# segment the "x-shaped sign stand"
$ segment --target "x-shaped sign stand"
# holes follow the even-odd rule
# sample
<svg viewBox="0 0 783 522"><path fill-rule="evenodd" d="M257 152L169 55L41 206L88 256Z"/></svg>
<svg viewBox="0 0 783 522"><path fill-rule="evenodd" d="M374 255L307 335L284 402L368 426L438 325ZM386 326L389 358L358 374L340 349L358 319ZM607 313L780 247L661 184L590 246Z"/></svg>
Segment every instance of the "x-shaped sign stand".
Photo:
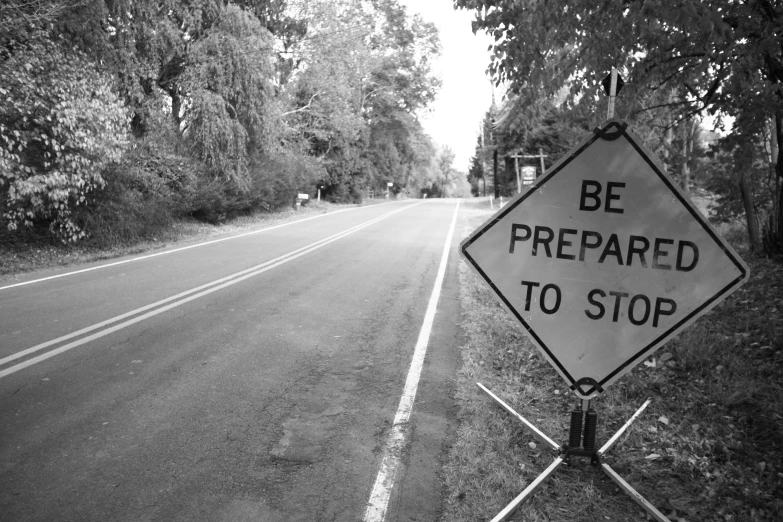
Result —
<svg viewBox="0 0 783 522"><path fill-rule="evenodd" d="M510 414L518 419L544 442L559 453L554 461L491 521L500 522L508 520L521 503L535 492L561 464L569 464L572 456L590 457L592 464L599 465L604 472L655 520L659 522L672 522L659 511L631 486L607 464L601 461L601 457L605 454L650 403L649 398L618 431L599 449L595 451L595 435L597 416L595 410L590 409L590 399L582 399L582 409L572 412L568 445L559 445L480 383L476 383L478 387Z"/></svg>

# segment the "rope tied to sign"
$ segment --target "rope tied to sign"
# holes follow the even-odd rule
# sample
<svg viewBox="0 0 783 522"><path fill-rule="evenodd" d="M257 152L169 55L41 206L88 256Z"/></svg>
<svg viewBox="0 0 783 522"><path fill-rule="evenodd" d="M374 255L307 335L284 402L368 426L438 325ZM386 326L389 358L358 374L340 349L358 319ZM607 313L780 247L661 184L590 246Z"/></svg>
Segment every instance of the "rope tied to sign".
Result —
<svg viewBox="0 0 783 522"><path fill-rule="evenodd" d="M596 135L603 139L607 141L613 141L617 139L623 135L628 125L627 123L619 123L613 121L603 129L596 127L593 131ZM617 130L614 132L606 132L614 126Z"/></svg>

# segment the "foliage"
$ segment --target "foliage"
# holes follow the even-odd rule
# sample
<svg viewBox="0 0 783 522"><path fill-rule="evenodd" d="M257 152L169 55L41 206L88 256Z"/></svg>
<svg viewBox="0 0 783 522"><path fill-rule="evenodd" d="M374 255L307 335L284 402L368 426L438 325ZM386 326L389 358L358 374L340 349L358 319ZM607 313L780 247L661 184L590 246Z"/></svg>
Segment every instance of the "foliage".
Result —
<svg viewBox="0 0 783 522"><path fill-rule="evenodd" d="M326 198L358 202L366 189L384 189L390 180L396 191L418 191L432 181L434 148L418 120L440 85L431 68L439 49L436 27L408 14L397 0L317 0L193 0L11 0L0 5L0 153L2 212L10 227L44 221L65 240L76 240L91 232L111 243L146 237L148 226L120 231L120 215L141 223L140 212L156 213L161 205L170 217L190 216L216 223L237 215L289 205L296 192L311 192L322 181Z"/></svg>
<svg viewBox="0 0 783 522"><path fill-rule="evenodd" d="M292 205L297 193L307 193L313 195L316 189L317 182L325 178L326 174L325 167L314 158L283 150L258 159L251 164L251 171L252 193L269 208L275 209Z"/></svg>
<svg viewBox="0 0 783 522"><path fill-rule="evenodd" d="M760 152L759 148L756 144L738 139L737 136L730 136L721 140L716 150L710 153L714 165L712 175L706 184L706 188L718 196L713 208L714 216L718 222L732 222L738 220L742 220L745 216L740 185L741 176L745 175L750 179L749 183L755 210L763 214L769 212L772 194L768 184L770 169Z"/></svg>
<svg viewBox="0 0 783 522"><path fill-rule="evenodd" d="M419 180L415 185L423 185L422 181L429 173L432 150L415 113L428 105L433 99L440 82L432 70L432 62L441 50L436 28L431 24L423 22L418 15L408 18L404 9L395 1L374 0L373 5L377 16L384 21L379 32L371 36L370 44L376 64L362 88L363 110L371 129L372 162L378 169L376 184L392 181L397 186L407 186L412 177ZM391 168L399 160L400 168Z"/></svg>
<svg viewBox="0 0 783 522"><path fill-rule="evenodd" d="M261 153L268 151L270 79L271 73L271 39L258 20L236 6L230 5L224 9L216 22L202 38L191 46L182 80L182 90L191 98L191 105L185 107L182 119L185 137L191 144L195 155L209 166L214 173L244 188L246 181L248 156L254 152Z"/></svg>
<svg viewBox="0 0 783 522"><path fill-rule="evenodd" d="M134 245L142 241L155 239L161 236L172 223L175 216L175 210L172 206L165 186L156 179L148 179L149 184L144 184L134 172L124 169L121 163L104 171L105 186L91 195L91 205L82 205L74 213L73 219L82 230L88 230L90 234L86 242L90 247L109 248Z"/></svg>
<svg viewBox="0 0 783 522"><path fill-rule="evenodd" d="M416 16L412 17L394 0L364 3L353 0L339 2L304 2L297 7L311 22L307 37L292 48L293 60L298 66L291 75L291 82L284 91L292 107L283 113L289 129L288 138L290 144L319 158L328 172L327 194L353 199L364 187L385 190L387 182L393 182L395 191L405 187L414 191L425 184L429 173L432 148L420 125L417 113L432 100L438 83L431 70L432 60L439 51L436 29ZM335 188L345 184L345 190Z"/></svg>
<svg viewBox="0 0 783 522"><path fill-rule="evenodd" d="M731 97L738 93L720 92L719 87L748 73L751 82L767 81L767 86L755 94L764 96L758 103L767 107L780 106L781 54L780 42L783 13L779 7L762 0L743 3L725 1L705 3L695 0L684 0L673 5L656 1L595 4L586 0L572 0L566 4L524 1L457 0L457 6L475 11L474 30L483 29L495 36L494 53L490 71L500 80L510 81L515 92L528 88L554 93L567 84L571 95L596 92L604 75L614 66L625 68L628 73L626 88L633 93L660 89L685 88L691 94L672 103L698 110L719 102L722 106L732 105Z"/></svg>
<svg viewBox="0 0 783 522"><path fill-rule="evenodd" d="M66 1L34 0L6 0L0 4L0 40L5 44L22 39L30 28L40 28L56 19L69 7Z"/></svg>
<svg viewBox="0 0 783 522"><path fill-rule="evenodd" d="M111 79L78 51L67 50L41 33L33 33L25 43L17 42L0 65L0 190L6 199L8 227L13 229L20 225L31 225L34 220L48 220L51 229L63 240L73 241L84 236L85 232L71 218L73 208L83 203L90 192L104 185L101 168L120 159L126 140L127 119L125 110L113 90Z"/></svg>
<svg viewBox="0 0 783 522"><path fill-rule="evenodd" d="M718 196L714 209L716 219L723 222L744 218L751 249L759 252L762 246L761 229L774 230L776 185L774 171L770 164L769 152L765 150L763 137L753 132L755 127L748 128L745 121L738 120L734 134L721 139L710 154L712 170L711 175L706 184L707 188Z"/></svg>
<svg viewBox="0 0 783 522"><path fill-rule="evenodd" d="M358 152L366 146L367 129L360 109L359 90L364 72L364 62L369 59L364 40L367 30L355 21L359 6L346 2L306 2L300 7L302 14L311 19L308 38L300 42L292 52L298 65L282 94L288 107L283 114L286 130L285 138L287 147L317 157L327 170L332 184L339 184L342 179L349 179L352 173L367 170Z"/></svg>
<svg viewBox="0 0 783 522"><path fill-rule="evenodd" d="M467 180L471 187L471 192L473 196L480 196L482 193L479 184L480 180L484 182L484 190L486 187L486 182L483 162L482 160L481 139L479 136L476 148L476 153L470 159L469 168L467 176Z"/></svg>
<svg viewBox="0 0 783 522"><path fill-rule="evenodd" d="M445 197L452 196L457 190L457 183L459 174L454 167L455 153L449 146L444 146L437 155L435 160L438 173L438 180L439 184L443 189L443 193L440 197Z"/></svg>
<svg viewBox="0 0 783 522"><path fill-rule="evenodd" d="M529 111L545 101L556 101L555 105L595 113L602 96L600 82L612 67L617 67L626 79L619 116L642 129L642 137L681 177L682 186L687 190L690 176L698 166L698 152L690 145L698 122L693 119L705 111L720 118L727 115L744 122L743 135L761 136L771 120L778 144L783 142L783 6L766 0L705 2L688 0L672 3L653 1L606 2L598 4L584 0L572 0L566 3L519 1L457 0L456 5L475 12L474 30L484 29L495 37L490 70L497 81L509 81L511 91L520 96ZM777 215L770 223L770 234L783 242L783 207L779 191L772 194ZM778 161L774 168L778 179L783 179L783 165ZM678 149L675 136L683 137Z"/></svg>

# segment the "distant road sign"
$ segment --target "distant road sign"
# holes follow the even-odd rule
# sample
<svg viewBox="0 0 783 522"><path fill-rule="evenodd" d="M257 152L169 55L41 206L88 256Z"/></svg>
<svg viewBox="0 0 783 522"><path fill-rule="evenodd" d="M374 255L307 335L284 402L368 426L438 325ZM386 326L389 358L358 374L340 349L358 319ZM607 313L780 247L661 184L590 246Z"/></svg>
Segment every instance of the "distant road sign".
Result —
<svg viewBox="0 0 783 522"><path fill-rule="evenodd" d="M536 167L534 166L527 165L521 167L522 175L522 185L531 185L535 181L536 177Z"/></svg>
<svg viewBox="0 0 783 522"><path fill-rule="evenodd" d="M593 379L601 389L610 385L748 280L749 272L747 266L712 227L625 125L613 120L596 130L534 183L463 241L460 252L525 328L534 343L571 387L582 378ZM584 396L593 393L596 387L588 385L578 389Z"/></svg>

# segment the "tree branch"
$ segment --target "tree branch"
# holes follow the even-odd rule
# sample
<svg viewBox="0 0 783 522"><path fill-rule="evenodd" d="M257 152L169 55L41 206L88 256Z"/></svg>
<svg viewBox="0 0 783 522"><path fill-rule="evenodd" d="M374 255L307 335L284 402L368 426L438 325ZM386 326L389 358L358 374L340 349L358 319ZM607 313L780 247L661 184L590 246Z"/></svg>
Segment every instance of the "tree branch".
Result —
<svg viewBox="0 0 783 522"><path fill-rule="evenodd" d="M297 109L289 111L286 112L281 114L282 117L292 114L304 111L310 108L314 99L320 94L322 93L319 92L315 92L310 99L307 104Z"/></svg>

